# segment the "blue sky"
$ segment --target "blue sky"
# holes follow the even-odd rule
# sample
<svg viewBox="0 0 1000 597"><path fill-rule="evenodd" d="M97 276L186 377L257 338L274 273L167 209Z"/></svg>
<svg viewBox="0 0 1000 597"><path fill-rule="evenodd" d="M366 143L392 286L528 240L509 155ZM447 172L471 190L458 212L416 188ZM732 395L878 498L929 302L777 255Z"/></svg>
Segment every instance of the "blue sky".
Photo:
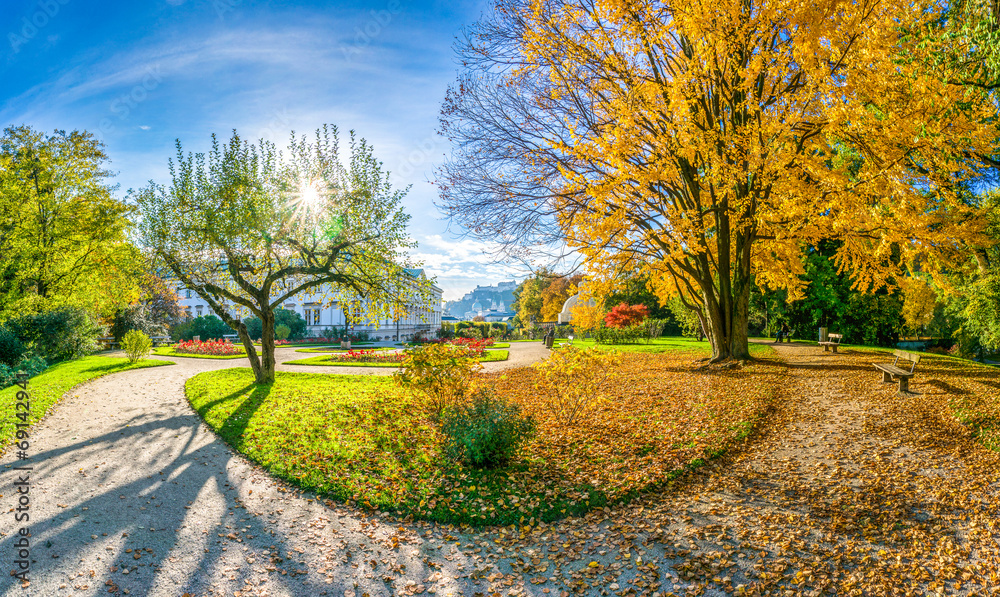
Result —
<svg viewBox="0 0 1000 597"><path fill-rule="evenodd" d="M488 9L486 1L381 0L341 2L270 0L3 0L0 4L0 124L27 124L43 131L89 129L106 143L121 195L150 181L166 182L168 160L179 137L187 151L206 151L213 131L225 138L234 127L245 137L268 139L284 145L291 130L305 134L326 123L353 130L370 141L399 186L413 185L405 206L412 217L410 233L420 245L416 255L452 299L475 286L512 278L515 270L490 263L476 242L456 236L434 207L433 169L449 151L446 141L435 134L440 104L458 69L452 46L455 36Z"/></svg>

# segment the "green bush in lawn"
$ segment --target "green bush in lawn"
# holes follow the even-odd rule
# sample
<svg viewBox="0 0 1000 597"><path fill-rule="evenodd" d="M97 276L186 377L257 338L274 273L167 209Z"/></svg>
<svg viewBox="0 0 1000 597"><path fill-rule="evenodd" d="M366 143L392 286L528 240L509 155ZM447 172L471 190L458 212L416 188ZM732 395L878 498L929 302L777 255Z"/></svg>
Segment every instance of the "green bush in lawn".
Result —
<svg viewBox="0 0 1000 597"><path fill-rule="evenodd" d="M35 353L50 361L68 360L78 358L98 351L97 338L104 334L104 330L85 309L74 307L65 307L59 309L21 316L7 322L6 326L17 336L20 341Z"/></svg>
<svg viewBox="0 0 1000 597"><path fill-rule="evenodd" d="M522 417L518 406L508 402L488 389L480 389L471 397L470 402L446 409L441 422L441 430L446 438L445 453L450 457L477 468L491 468L504 465L515 456L519 448L533 436L536 430L536 422L530 417Z"/></svg>
<svg viewBox="0 0 1000 597"><path fill-rule="evenodd" d="M275 335L276 339L281 340L287 340L291 334L291 330L289 326L281 324L275 327Z"/></svg>
<svg viewBox="0 0 1000 597"><path fill-rule="evenodd" d="M23 358L15 366L10 366L0 363L0 389L13 385L16 380L16 374L19 372L25 372L29 378L33 377L46 370L47 366L45 359L39 356L31 355Z"/></svg>
<svg viewBox="0 0 1000 597"><path fill-rule="evenodd" d="M134 329L127 332L122 339L121 343L124 350L130 363L134 363L148 355L152 348L152 341L145 333Z"/></svg>
<svg viewBox="0 0 1000 597"><path fill-rule="evenodd" d="M0 327L0 364L12 367L20 361L25 351L23 343L9 330L5 327Z"/></svg>

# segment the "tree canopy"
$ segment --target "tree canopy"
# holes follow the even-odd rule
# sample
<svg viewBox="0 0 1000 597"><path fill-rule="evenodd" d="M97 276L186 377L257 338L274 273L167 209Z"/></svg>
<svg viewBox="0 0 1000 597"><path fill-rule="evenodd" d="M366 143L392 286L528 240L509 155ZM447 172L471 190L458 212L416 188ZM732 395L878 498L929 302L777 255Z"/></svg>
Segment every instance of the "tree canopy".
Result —
<svg viewBox="0 0 1000 597"><path fill-rule="evenodd" d="M176 160L170 160L171 183L167 186L154 184L134 194L142 216L140 227L143 244L158 256L178 280L198 294L226 324L238 330L259 384L274 381L275 309L299 293L325 304L336 302L354 317L376 322L402 312L406 304L424 300L428 288L405 271L412 266L402 252L414 245L406 234L407 216L400 205L406 190L394 190L371 146L351 133L346 164L340 161L337 128L325 125L313 138L293 136L286 154L264 140L259 146L243 140L235 131L228 143L222 144L214 137L208 154L184 154L178 140ZM262 354L259 358L242 318L245 314L261 319Z"/></svg>
<svg viewBox="0 0 1000 597"><path fill-rule="evenodd" d="M108 316L139 297L138 275L142 272L142 259L127 239L130 207L113 196L116 187L108 183L107 157L103 145L88 132L59 130L48 136L27 126L6 128L0 142L0 300L0 311L9 316L71 306L84 308L98 315Z"/></svg>
<svg viewBox="0 0 1000 597"><path fill-rule="evenodd" d="M588 272L599 282L610 283L627 270L648 277L651 290L661 298L677 295L701 316L716 359L747 356L748 300L754 282L798 296L804 287L804 252L824 240L837 240L833 261L840 274L850 274L854 289L873 291L890 286L917 262L924 271L938 270L987 242L982 213L962 200L958 182L982 176L997 145L996 108L990 90L960 81L969 68L958 61L935 61L943 11L934 2L899 3L875 0L858 3L733 0L679 3L575 0L497 0L495 13L475 26L458 46L466 69L448 95L442 113L442 127L457 149L442 171L441 203L450 216L478 234L524 248L564 240L586 256Z"/></svg>

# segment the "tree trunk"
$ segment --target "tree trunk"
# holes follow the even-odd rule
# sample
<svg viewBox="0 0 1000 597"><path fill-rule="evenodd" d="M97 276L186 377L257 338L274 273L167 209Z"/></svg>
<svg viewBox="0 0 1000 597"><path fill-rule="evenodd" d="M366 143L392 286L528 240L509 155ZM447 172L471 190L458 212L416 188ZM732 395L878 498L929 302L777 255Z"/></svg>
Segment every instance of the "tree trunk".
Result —
<svg viewBox="0 0 1000 597"><path fill-rule="evenodd" d="M259 370L255 370L256 383L261 384L272 384L275 380L275 337L274 330L275 318L273 309L268 306L262 310L262 315L261 360Z"/></svg>
<svg viewBox="0 0 1000 597"><path fill-rule="evenodd" d="M748 344L748 320L751 277L749 272L740 270L734 273L734 281L723 288L729 291L729 296L720 296L718 287L711 281L702 282L704 316L702 318L705 330L712 345L712 353L711 363L716 363L731 359L750 360Z"/></svg>
<svg viewBox="0 0 1000 597"><path fill-rule="evenodd" d="M241 321L236 327L239 336L243 344L256 379L260 384L261 374L261 360L257 352L252 340L249 336L245 323Z"/></svg>

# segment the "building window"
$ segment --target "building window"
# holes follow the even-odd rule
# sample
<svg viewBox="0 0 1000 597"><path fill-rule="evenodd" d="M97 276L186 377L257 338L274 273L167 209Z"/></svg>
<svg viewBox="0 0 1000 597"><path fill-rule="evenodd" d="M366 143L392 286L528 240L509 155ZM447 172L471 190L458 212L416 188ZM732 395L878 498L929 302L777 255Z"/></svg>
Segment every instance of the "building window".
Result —
<svg viewBox="0 0 1000 597"><path fill-rule="evenodd" d="M203 306L201 305L197 305L196 308L197 316L200 317L202 316Z"/></svg>
<svg viewBox="0 0 1000 597"><path fill-rule="evenodd" d="M192 298L192 291L189 289L187 289L186 292L186 298L188 298L188 299Z"/></svg>
<svg viewBox="0 0 1000 597"><path fill-rule="evenodd" d="M316 326L320 325L321 313L321 309L312 309L313 317L313 321L312 325L316 325Z"/></svg>

